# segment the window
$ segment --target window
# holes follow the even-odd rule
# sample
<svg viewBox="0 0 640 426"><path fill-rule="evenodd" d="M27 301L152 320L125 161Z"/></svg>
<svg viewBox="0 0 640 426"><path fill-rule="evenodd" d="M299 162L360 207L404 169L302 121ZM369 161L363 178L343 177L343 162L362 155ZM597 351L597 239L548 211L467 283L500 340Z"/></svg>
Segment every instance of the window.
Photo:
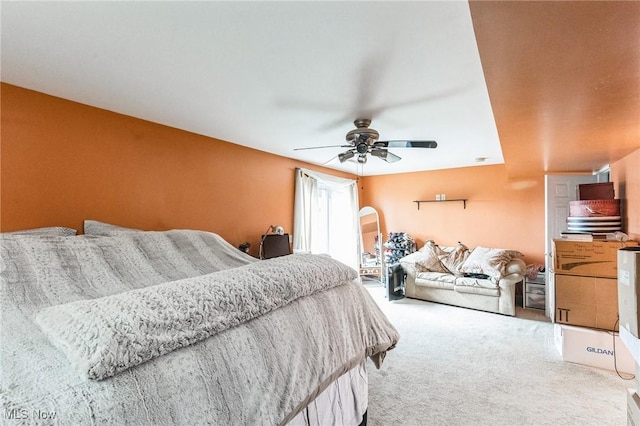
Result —
<svg viewBox="0 0 640 426"><path fill-rule="evenodd" d="M356 181L323 174L298 168L296 176L296 196L294 218L294 252L328 253L333 258L357 269L358 265L358 205Z"/></svg>

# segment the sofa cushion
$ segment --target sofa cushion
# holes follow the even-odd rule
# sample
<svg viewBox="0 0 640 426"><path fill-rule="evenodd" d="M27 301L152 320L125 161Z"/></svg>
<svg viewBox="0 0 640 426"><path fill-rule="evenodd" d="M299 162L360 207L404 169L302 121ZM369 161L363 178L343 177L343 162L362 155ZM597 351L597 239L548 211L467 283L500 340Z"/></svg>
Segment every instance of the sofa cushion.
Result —
<svg viewBox="0 0 640 426"><path fill-rule="evenodd" d="M454 287L454 291L460 293L477 294L487 296L500 297L500 292L498 288L489 288L477 286L457 285Z"/></svg>
<svg viewBox="0 0 640 426"><path fill-rule="evenodd" d="M415 284L418 286L447 289L453 290L456 280L455 276L448 273L432 272L417 272L416 275Z"/></svg>
<svg viewBox="0 0 640 426"><path fill-rule="evenodd" d="M470 277L457 277L455 280L455 284L458 288L458 286L472 287L477 287L493 289L498 289L498 284L492 279L485 279Z"/></svg>
<svg viewBox="0 0 640 426"><path fill-rule="evenodd" d="M488 275L497 280L501 278L505 275L506 267L512 260L523 257L522 253L512 250L489 248L478 246L471 252L459 270L464 273L479 273Z"/></svg>

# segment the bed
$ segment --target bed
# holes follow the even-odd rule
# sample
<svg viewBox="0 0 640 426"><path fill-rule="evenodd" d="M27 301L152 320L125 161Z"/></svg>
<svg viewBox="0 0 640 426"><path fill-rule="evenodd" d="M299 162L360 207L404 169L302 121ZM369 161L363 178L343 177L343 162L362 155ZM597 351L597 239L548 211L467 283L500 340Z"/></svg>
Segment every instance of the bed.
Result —
<svg viewBox="0 0 640 426"><path fill-rule="evenodd" d="M18 424L184 424L267 425L290 424L360 424L366 419L367 399L366 358L379 369L386 353L398 343L398 334L358 280L356 271L324 255L298 254L258 261L235 248L214 233L191 230L154 232L130 230L86 220L84 236L65 228L48 228L27 233L0 233L0 340L0 392L3 420Z"/></svg>

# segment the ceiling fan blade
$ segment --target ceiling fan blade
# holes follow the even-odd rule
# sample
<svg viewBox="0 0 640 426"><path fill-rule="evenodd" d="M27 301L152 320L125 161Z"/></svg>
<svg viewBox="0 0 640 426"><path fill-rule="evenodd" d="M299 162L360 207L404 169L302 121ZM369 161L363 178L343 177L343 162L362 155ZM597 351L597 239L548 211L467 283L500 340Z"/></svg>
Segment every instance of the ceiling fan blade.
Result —
<svg viewBox="0 0 640 426"><path fill-rule="evenodd" d="M349 148L352 146L350 145L331 145L327 146L323 146L309 147L298 148L294 148L294 151L303 150L317 149L326 148L334 148L338 147Z"/></svg>
<svg viewBox="0 0 640 426"><path fill-rule="evenodd" d="M386 149L378 148L374 148L370 150L371 155L379 158L389 163L397 162L398 161L402 158L390 152Z"/></svg>
<svg viewBox="0 0 640 426"><path fill-rule="evenodd" d="M338 155L333 156L331 159L330 159L322 164L324 166L328 165L328 164L332 163L339 158Z"/></svg>
<svg viewBox="0 0 640 426"><path fill-rule="evenodd" d="M434 141L424 141L402 140L393 140L389 141L378 141L374 143L374 146L389 148L436 148L438 144Z"/></svg>
<svg viewBox="0 0 640 426"><path fill-rule="evenodd" d="M386 162L391 163L397 162L397 161L401 160L401 157L392 153L392 152L387 151L387 154L385 158L383 158Z"/></svg>

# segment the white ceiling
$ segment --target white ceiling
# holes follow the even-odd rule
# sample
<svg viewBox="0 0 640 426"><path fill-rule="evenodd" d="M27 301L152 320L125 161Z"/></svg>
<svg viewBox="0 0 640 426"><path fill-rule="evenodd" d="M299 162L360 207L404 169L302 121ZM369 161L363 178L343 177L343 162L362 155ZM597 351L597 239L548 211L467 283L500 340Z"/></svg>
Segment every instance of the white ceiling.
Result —
<svg viewBox="0 0 640 426"><path fill-rule="evenodd" d="M391 164L372 157L359 173L369 175L470 166L477 165L476 157L486 157L484 164L504 163L482 70L467 1L422 2L313 2L2 2L1 77L3 82L315 164L325 163L345 149L335 148L297 151L293 148L341 144L356 118L371 118L381 140L408 139L437 140L438 149L392 149L404 160ZM356 163L333 161L326 166L355 173Z"/></svg>

